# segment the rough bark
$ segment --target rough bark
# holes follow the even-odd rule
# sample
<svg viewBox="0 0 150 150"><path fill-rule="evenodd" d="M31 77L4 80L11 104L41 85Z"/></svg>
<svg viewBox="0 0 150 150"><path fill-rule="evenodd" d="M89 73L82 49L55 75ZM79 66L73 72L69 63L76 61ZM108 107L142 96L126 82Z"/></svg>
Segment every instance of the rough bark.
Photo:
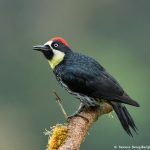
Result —
<svg viewBox="0 0 150 150"><path fill-rule="evenodd" d="M68 134L67 138L64 144L59 147L58 150L79 150L80 146L84 139L88 131L92 125L97 119L99 117L104 114L108 113L112 111L112 109L111 105L105 103L100 107L99 107L92 109L87 109L80 113L81 116L83 116L83 118L78 116L71 119L70 120L68 126L69 131Z"/></svg>

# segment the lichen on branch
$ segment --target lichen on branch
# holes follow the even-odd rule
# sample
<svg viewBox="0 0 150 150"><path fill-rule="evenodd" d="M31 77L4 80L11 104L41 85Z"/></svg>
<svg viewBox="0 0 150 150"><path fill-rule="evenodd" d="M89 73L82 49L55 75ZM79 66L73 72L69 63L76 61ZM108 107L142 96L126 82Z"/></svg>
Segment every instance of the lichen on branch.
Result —
<svg viewBox="0 0 150 150"><path fill-rule="evenodd" d="M64 144L65 141L67 137L68 131L68 129L66 125L58 124L54 125L56 126L51 127L51 131L46 131L45 135L46 134L47 136L47 133L49 137L48 140L47 150L56 150L63 144Z"/></svg>

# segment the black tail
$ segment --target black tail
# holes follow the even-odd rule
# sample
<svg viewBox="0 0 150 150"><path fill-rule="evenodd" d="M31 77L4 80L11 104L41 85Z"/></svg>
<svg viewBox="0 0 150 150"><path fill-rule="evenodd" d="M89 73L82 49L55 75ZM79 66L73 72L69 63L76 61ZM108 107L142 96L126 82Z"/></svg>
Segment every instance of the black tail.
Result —
<svg viewBox="0 0 150 150"><path fill-rule="evenodd" d="M111 103L113 107L113 108L117 115L122 125L122 126L129 136L133 136L131 130L132 128L137 134L137 128L131 116L125 106L122 105L117 103Z"/></svg>
<svg viewBox="0 0 150 150"><path fill-rule="evenodd" d="M134 106L139 107L141 106L138 104L139 103L129 97L125 92L122 96L115 97L115 100L113 101L119 102L119 100L122 104L123 103Z"/></svg>

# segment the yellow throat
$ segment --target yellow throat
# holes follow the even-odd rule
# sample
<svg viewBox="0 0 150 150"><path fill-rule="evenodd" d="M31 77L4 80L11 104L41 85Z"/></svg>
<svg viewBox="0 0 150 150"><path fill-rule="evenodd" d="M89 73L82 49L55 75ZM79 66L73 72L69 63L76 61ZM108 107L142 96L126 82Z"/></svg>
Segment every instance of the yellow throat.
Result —
<svg viewBox="0 0 150 150"><path fill-rule="evenodd" d="M64 59L65 53L62 52L57 50L53 50L54 54L53 58L50 60L48 60L48 62L52 69L53 69Z"/></svg>

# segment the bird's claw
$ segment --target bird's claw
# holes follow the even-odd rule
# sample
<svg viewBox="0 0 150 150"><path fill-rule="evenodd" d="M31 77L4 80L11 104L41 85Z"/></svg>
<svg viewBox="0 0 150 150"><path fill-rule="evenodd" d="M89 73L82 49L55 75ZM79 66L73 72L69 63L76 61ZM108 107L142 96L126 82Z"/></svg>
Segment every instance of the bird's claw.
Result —
<svg viewBox="0 0 150 150"><path fill-rule="evenodd" d="M89 120L83 116L79 114L74 114L67 117L67 119L68 123L72 118L76 117L80 117L87 121L88 123L89 121Z"/></svg>

